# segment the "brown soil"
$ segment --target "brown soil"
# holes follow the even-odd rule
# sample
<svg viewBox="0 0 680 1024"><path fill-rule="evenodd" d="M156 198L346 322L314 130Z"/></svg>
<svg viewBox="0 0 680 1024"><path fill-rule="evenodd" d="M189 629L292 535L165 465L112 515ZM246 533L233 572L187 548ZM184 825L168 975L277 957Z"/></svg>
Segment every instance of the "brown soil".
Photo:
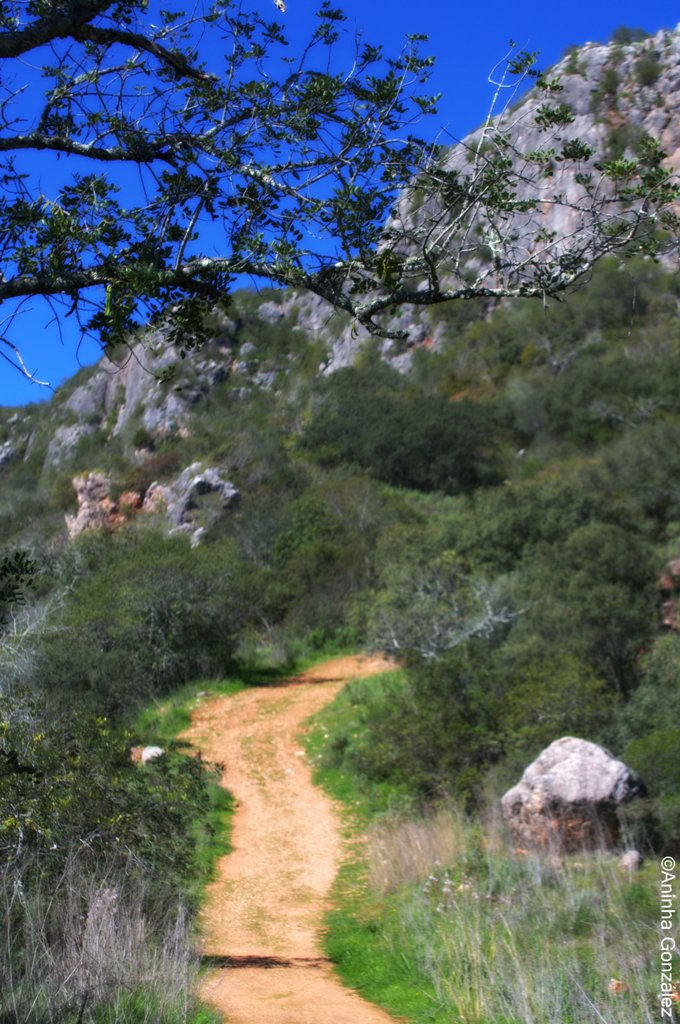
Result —
<svg viewBox="0 0 680 1024"><path fill-rule="evenodd" d="M358 657L336 658L282 683L204 701L193 713L191 728L184 734L206 759L225 765L221 783L232 792L237 802L232 834L233 852L219 860L216 880L209 886L202 916L203 952L214 965L203 987L203 998L222 1012L230 1024L391 1024L392 1018L339 983L323 951L323 916L329 906L329 893L344 852L338 813L329 799L312 784L311 772L298 739L306 720L330 702L350 679L384 671L392 666L381 658Z"/></svg>

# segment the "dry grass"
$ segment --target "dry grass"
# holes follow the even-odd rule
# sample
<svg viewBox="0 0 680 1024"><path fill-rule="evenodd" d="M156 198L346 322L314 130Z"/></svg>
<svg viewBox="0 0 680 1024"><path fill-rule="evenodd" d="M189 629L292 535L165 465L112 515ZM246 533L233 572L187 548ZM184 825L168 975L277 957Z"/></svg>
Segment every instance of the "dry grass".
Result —
<svg viewBox="0 0 680 1024"><path fill-rule="evenodd" d="M14 866L6 867L0 878L0 1023L5 1024L52 1024L58 1022L110 1024L182 1024L192 1019L196 1005L193 994L198 966L190 951L188 927L182 910L163 919L144 908L143 883L121 874L99 870L95 875L86 871L76 856L55 883L50 885L36 877L36 868L20 874Z"/></svg>
<svg viewBox="0 0 680 1024"><path fill-rule="evenodd" d="M418 820L389 819L381 821L371 828L369 846L369 884L374 891L383 895L423 881L430 875L434 867L450 864L456 860L464 847L464 831L462 827L462 816L453 808L440 808L426 817Z"/></svg>

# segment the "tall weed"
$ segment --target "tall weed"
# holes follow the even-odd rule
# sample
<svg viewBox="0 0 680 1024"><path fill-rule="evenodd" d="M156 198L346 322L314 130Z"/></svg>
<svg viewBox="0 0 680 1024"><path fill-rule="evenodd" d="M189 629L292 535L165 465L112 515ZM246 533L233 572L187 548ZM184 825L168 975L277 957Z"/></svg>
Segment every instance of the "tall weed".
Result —
<svg viewBox="0 0 680 1024"><path fill-rule="evenodd" d="M47 885L38 862L23 866L7 865L0 875L0 1018L1 1024L187 1024L195 1018L196 1005L193 995L198 965L190 950L188 922L182 908L168 915L159 907L149 909L139 868L131 863L128 872L101 867L94 873L74 854L55 884Z"/></svg>

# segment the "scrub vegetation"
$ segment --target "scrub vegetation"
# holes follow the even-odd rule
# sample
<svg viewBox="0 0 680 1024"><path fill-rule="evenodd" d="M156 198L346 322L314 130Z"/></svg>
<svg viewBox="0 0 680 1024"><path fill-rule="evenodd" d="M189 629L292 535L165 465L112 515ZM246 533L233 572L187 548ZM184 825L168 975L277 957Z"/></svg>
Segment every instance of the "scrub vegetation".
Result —
<svg viewBox="0 0 680 1024"><path fill-rule="evenodd" d="M646 258L601 263L587 286L546 307L526 301L443 309L430 322L438 344L415 347L408 375L384 364L370 342L344 370L316 379L283 328L259 335L256 370L235 370L209 388L194 387L185 428L160 435L137 423L114 435L115 414L50 463L46 449L68 414L59 395L49 405L0 411L0 445L11 440L22 449L1 469L0 520L6 552L28 552L20 587L2 592L4 623L0 637L0 831L2 934L0 1017L3 1023L196 1022L205 1019L189 994L197 965L190 952L198 879L206 877L227 808L202 764L172 742L194 694L230 679L259 686L300 659L346 649L384 649L399 658L400 672L348 688L312 740L323 774L372 826L365 867L340 882L344 908L332 922L330 953L363 990L408 1018L473 1024L546 1020L636 1022L650 1019L650 868L632 880L618 875L607 858L551 864L508 852L488 814L494 801L548 742L570 733L605 745L645 777L649 794L628 813L626 839L651 856L680 847L680 794L674 725L680 712L680 637L675 627L672 576L658 589L670 559L680 556L679 278ZM73 475L95 469L111 477L113 494L173 479L194 460L217 468L240 490L240 505L211 515L195 548L159 514L138 513L111 532L91 531L67 541L63 519ZM167 753L144 767L129 760L133 744L160 739ZM628 986L617 995L607 989L611 977Z"/></svg>

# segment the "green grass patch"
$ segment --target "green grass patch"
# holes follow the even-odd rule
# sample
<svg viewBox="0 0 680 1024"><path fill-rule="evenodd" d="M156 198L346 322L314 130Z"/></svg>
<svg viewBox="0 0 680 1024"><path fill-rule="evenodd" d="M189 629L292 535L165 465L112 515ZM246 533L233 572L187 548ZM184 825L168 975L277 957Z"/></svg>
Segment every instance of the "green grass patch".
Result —
<svg viewBox="0 0 680 1024"><path fill-rule="evenodd" d="M217 1012L192 1000L187 1007L185 999L169 1000L145 988L141 988L133 992L120 993L115 999L96 1008L91 1016L92 1024L166 1024L220 1024L221 1018ZM66 1024L77 1024L77 1016L67 1019Z"/></svg>
<svg viewBox="0 0 680 1024"><path fill-rule="evenodd" d="M354 680L343 689L334 702L315 718L305 738L307 752L315 767L315 781L347 808L351 808L364 824L375 816L397 808L404 810L411 804L411 797L407 787L363 776L359 770L348 769L347 764L359 764L366 744L370 741L366 721L365 709L370 706L371 710L389 700L391 692L403 682L404 674L400 669L365 678Z"/></svg>
<svg viewBox="0 0 680 1024"><path fill-rule="evenodd" d="M200 902L205 884L214 878L217 860L232 851L231 834L232 820L235 807L235 801L231 793L219 784L218 775L214 774L209 777L207 784L209 808L203 816L195 818L193 833L195 840L195 861L197 872L192 895Z"/></svg>
<svg viewBox="0 0 680 1024"><path fill-rule="evenodd" d="M134 724L133 731L139 742L148 745L170 743L177 740L178 735L190 726L192 712L201 700L214 696L236 694L250 685L240 677L224 680L196 680L186 684L167 697L156 701L141 711Z"/></svg>

